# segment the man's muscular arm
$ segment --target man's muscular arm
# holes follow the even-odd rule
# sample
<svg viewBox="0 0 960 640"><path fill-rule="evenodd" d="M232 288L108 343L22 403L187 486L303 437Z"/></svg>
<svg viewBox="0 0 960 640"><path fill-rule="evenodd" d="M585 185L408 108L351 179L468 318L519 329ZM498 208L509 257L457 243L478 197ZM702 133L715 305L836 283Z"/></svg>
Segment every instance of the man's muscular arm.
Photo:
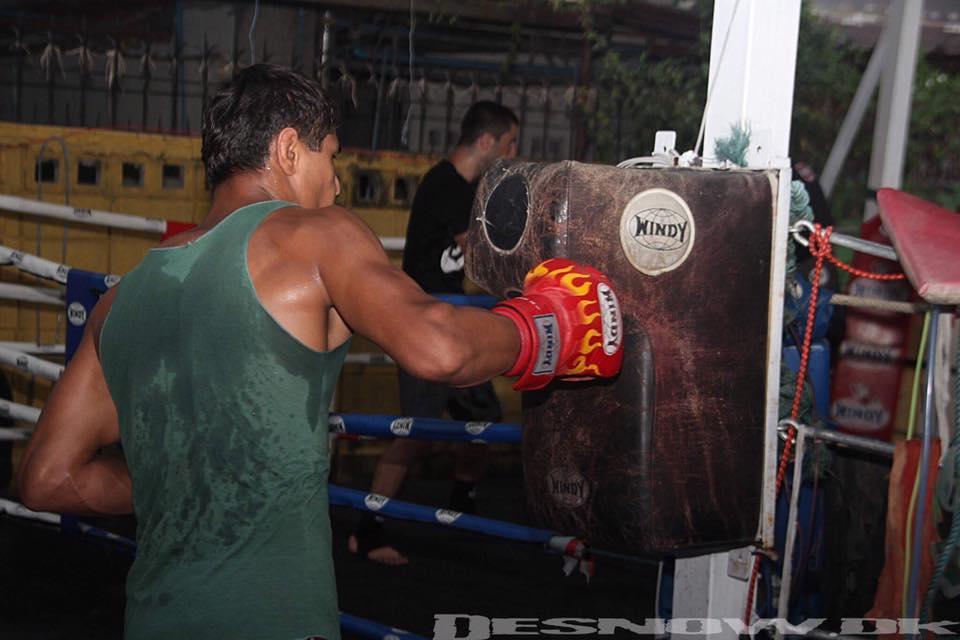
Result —
<svg viewBox="0 0 960 640"><path fill-rule="evenodd" d="M426 293L407 275L391 264L378 239L371 229L350 212L335 206L321 212L325 224L318 225L313 248L320 278L333 306L352 330L375 341L404 369L417 377L457 386L471 385L498 375L512 365L519 351L519 333L511 321L480 309L454 306L439 301Z"/></svg>
<svg viewBox="0 0 960 640"><path fill-rule="evenodd" d="M80 345L64 374L52 390L19 468L18 481L21 498L30 509L81 514L116 514L132 512L131 480L125 461L118 451L104 448L119 441L119 427L116 409L108 390L95 343L114 293L108 292L93 311Z"/></svg>

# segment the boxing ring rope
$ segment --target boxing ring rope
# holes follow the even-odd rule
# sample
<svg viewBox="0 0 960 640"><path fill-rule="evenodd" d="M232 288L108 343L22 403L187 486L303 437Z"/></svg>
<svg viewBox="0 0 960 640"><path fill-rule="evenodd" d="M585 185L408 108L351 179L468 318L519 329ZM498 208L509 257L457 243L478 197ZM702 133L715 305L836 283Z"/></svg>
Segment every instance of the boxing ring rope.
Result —
<svg viewBox="0 0 960 640"><path fill-rule="evenodd" d="M438 509L331 484L328 488L330 504L378 514L396 519L441 525L512 541L539 544L551 551L562 555L576 564L589 561L591 552L583 541L571 536L562 536L551 531L459 512L447 509ZM564 571L569 574L573 567L566 563Z"/></svg>
<svg viewBox="0 0 960 640"><path fill-rule="evenodd" d="M0 194L0 209L37 216L112 228L160 234L167 233L167 221L159 218L150 218L123 213L117 213L94 209L61 205L14 196Z"/></svg>
<svg viewBox="0 0 960 640"><path fill-rule="evenodd" d="M0 498L0 514L6 514L17 518L35 521L56 526L65 531L72 531L84 536L95 538L99 540L106 541L128 552L135 552L136 546L135 541L125 537L88 524L70 516L47 512L39 512L31 510L19 503Z"/></svg>
<svg viewBox="0 0 960 640"><path fill-rule="evenodd" d="M65 265L20 251L4 245L0 245L0 264L16 266L20 270L42 278L50 279L65 285L70 267Z"/></svg>
<svg viewBox="0 0 960 640"><path fill-rule="evenodd" d="M0 194L0 208L18 213L104 227L164 235L191 225L184 223L156 218L150 218L127 213L122 213L56 204L15 196ZM405 246L405 237L379 237L386 251L402 251Z"/></svg>
<svg viewBox="0 0 960 640"><path fill-rule="evenodd" d="M514 423L496 423L476 421L467 422L430 418L389 416L385 415L333 413L329 419L330 431L337 434L379 438L407 438L437 441L461 441L479 443L520 443L522 438L522 426Z"/></svg>
<svg viewBox="0 0 960 640"><path fill-rule="evenodd" d="M0 344L0 364L2 364L14 367L26 373L35 375L45 379L55 381L63 374L64 366L41 359L22 351L15 350L7 347Z"/></svg>
<svg viewBox="0 0 960 640"><path fill-rule="evenodd" d="M61 344L41 344L29 342L0 341L0 347L2 347L29 354L56 355L65 355L65 345Z"/></svg>
<svg viewBox="0 0 960 640"><path fill-rule="evenodd" d="M26 285L0 282L0 299L39 304L58 306L62 306L64 302L63 292L47 287L34 287Z"/></svg>
<svg viewBox="0 0 960 640"><path fill-rule="evenodd" d="M35 424L39 421L41 410L35 407L12 402L4 399L0 399L0 415L9 417L15 420L29 422ZM5 439L0 436L0 440Z"/></svg>

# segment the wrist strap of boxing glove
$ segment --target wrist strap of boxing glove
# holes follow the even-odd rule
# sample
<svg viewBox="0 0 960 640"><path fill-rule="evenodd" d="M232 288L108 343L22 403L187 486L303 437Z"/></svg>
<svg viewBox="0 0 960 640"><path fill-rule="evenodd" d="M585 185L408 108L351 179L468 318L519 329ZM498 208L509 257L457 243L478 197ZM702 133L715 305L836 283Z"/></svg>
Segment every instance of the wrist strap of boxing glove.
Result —
<svg viewBox="0 0 960 640"><path fill-rule="evenodd" d="M509 376L520 376L513 388L520 390L533 390L543 388L552 380L556 373L560 352L560 338L556 315L536 299L540 296L515 298L498 303L491 311L512 320L520 333L521 344L519 353L513 365L504 375Z"/></svg>

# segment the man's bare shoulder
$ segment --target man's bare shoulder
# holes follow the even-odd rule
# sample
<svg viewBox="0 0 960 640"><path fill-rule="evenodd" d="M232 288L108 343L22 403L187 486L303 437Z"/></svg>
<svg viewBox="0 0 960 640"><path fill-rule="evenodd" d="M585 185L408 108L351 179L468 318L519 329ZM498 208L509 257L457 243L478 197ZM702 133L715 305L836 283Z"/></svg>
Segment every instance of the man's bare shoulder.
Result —
<svg viewBox="0 0 960 640"><path fill-rule="evenodd" d="M344 247L374 243L379 244L377 237L367 224L354 213L346 208L334 205L327 207L313 209L300 207L287 209L277 216L273 216L266 222L278 243L292 250L303 249L314 251L319 247Z"/></svg>

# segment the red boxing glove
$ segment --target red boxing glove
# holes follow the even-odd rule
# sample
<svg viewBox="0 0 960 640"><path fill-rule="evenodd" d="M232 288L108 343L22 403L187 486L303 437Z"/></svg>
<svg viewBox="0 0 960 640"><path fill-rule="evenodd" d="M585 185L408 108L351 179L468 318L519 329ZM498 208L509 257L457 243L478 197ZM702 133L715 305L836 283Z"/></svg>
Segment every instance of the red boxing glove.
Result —
<svg viewBox="0 0 960 640"><path fill-rule="evenodd" d="M623 326L619 303L607 277L594 269L563 258L554 258L543 262L529 271L524 282L524 295L498 303L491 311L512 320L520 332L521 348L515 364L503 375L519 377L513 388L519 390L534 390L546 387L555 377L576 380L615 376L621 369L623 357Z"/></svg>

